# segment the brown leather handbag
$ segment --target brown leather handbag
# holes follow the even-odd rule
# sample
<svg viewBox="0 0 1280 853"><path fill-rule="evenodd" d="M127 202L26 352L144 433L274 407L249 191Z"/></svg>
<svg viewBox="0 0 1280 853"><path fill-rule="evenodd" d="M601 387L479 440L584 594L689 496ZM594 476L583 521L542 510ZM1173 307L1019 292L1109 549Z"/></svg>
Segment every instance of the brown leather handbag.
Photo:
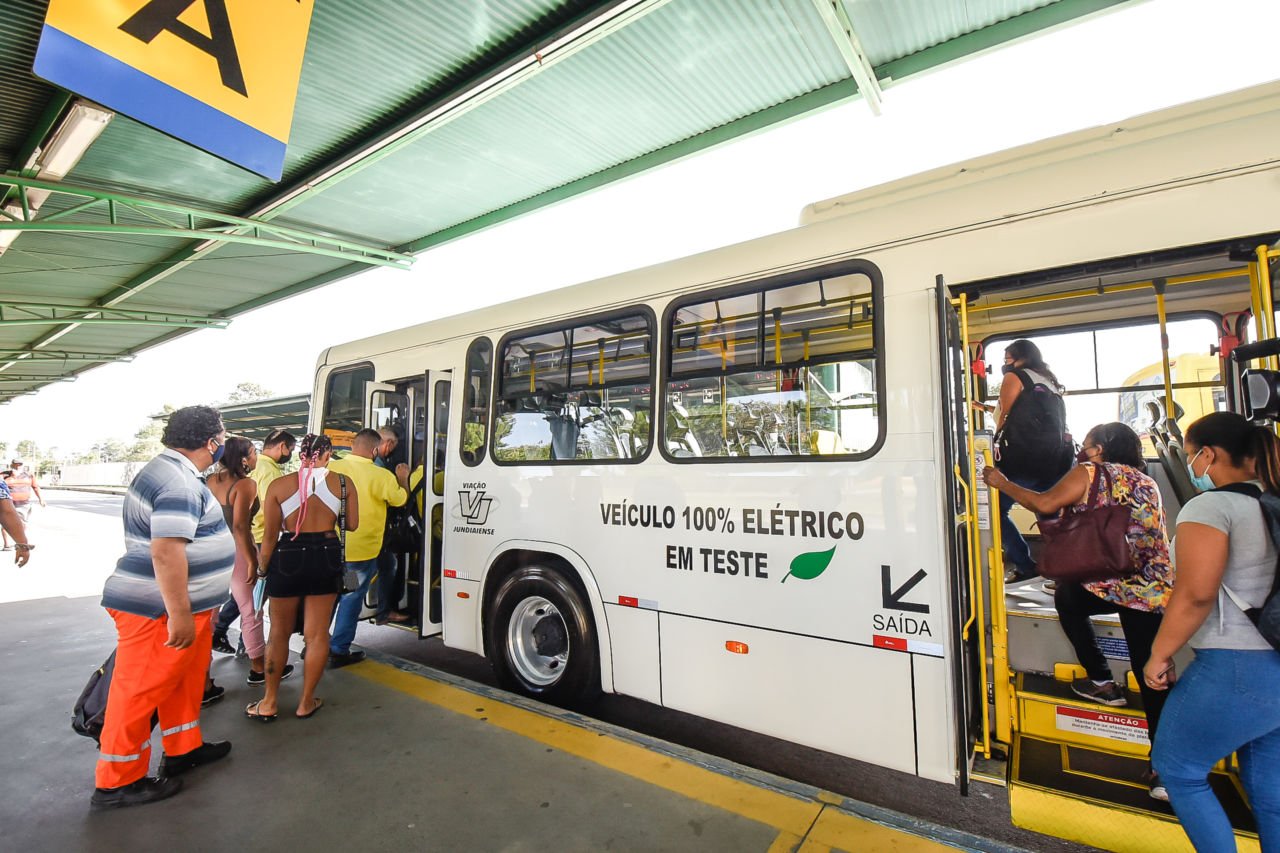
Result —
<svg viewBox="0 0 1280 853"><path fill-rule="evenodd" d="M1127 536L1132 511L1128 504L1101 505L1102 484L1105 479L1106 494L1111 494L1112 478L1105 464L1096 464L1097 470L1083 507L1064 510L1058 517L1040 520L1039 527L1043 542L1038 568L1042 576L1055 581L1083 583L1114 579L1133 572L1131 552Z"/></svg>

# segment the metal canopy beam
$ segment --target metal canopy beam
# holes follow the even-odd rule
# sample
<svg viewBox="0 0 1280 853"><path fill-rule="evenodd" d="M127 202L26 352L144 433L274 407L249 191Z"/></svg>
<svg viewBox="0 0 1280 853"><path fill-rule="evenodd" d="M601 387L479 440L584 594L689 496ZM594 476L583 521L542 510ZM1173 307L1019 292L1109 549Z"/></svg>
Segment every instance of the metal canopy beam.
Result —
<svg viewBox="0 0 1280 853"><path fill-rule="evenodd" d="M874 115L881 115L882 91L872 66L858 37L842 0L812 0L824 25L830 34L841 56L857 84L858 89Z"/></svg>
<svg viewBox="0 0 1280 853"><path fill-rule="evenodd" d="M22 360L26 362L91 362L95 363L116 362L131 362L135 357L130 354L58 351L48 351L24 348L22 349L6 349L0 350L0 361L7 361Z"/></svg>
<svg viewBox="0 0 1280 853"><path fill-rule="evenodd" d="M73 376L53 376L29 374L13 374L5 372L0 372L0 382L68 382L75 381L77 377Z"/></svg>
<svg viewBox="0 0 1280 853"><path fill-rule="evenodd" d="M293 252L315 254L358 263L407 269L412 265L413 257L386 248L366 245L328 235L161 201L120 195L63 183L9 175L0 176L0 187L17 189L17 201L0 210L0 231L37 231L137 235L204 240L213 243L233 242ZM40 209L51 195L71 197L75 201L66 209L41 215ZM121 223L121 215L128 213L147 220L149 224ZM92 220L69 221L82 214L92 215Z"/></svg>
<svg viewBox="0 0 1280 853"><path fill-rule="evenodd" d="M232 321L222 318L178 314L168 312L86 306L72 306L49 303L37 303L0 300L0 326L45 325L72 322L84 324L173 326L187 328L226 328Z"/></svg>

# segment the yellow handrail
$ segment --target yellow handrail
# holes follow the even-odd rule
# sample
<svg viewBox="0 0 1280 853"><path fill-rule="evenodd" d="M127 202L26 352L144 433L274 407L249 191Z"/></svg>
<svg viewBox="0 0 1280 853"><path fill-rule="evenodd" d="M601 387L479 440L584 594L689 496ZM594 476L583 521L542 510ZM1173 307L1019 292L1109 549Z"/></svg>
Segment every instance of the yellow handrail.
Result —
<svg viewBox="0 0 1280 853"><path fill-rule="evenodd" d="M980 743L975 743L975 749L980 748L984 758L991 758L991 738L990 717L986 705L986 687L990 683L986 652L986 614L985 601L977 575L981 561L979 534L975 531L978 523L976 456L976 441L973 410L974 394L972 370L966 365L963 373L964 383L967 460L970 486L966 485L967 511L968 521L966 525L970 545L969 558L971 581L977 588L970 599L976 607L976 617L978 624L978 659L983 693L981 697L982 735ZM963 358L967 361L969 356L968 294L961 294L958 301Z"/></svg>
<svg viewBox="0 0 1280 853"><path fill-rule="evenodd" d="M991 598L992 664L993 673L992 684L996 726L996 739L1003 743L1011 743L1014 724L1015 705L1011 695L1011 681L1008 660L1007 616L1004 604L1004 571L999 503L1000 491L992 486L991 495L990 516L992 531L992 547L989 561L990 571L988 582ZM990 449L983 449L984 466L992 466Z"/></svg>

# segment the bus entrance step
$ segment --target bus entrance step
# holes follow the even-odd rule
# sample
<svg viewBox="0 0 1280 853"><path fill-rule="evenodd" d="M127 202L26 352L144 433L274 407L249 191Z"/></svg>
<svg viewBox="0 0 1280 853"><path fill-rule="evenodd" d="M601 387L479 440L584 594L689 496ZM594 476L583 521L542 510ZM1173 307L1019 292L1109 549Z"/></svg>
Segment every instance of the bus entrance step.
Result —
<svg viewBox="0 0 1280 853"><path fill-rule="evenodd" d="M1123 756L1071 744L1016 734L1010 771L1009 796L1013 823L1019 827L1122 853L1163 853L1193 850L1168 804L1150 798L1144 776L1148 766L1146 759ZM1233 778L1223 773L1213 773L1209 781L1231 818L1240 851L1260 851L1252 817Z"/></svg>
<svg viewBox="0 0 1280 853"><path fill-rule="evenodd" d="M1133 691L1126 691L1128 705L1117 707L1103 705L1079 697L1072 691L1069 683L1047 676L1030 673L1018 673L1015 684L1022 733L1036 738L1144 758L1148 755L1147 723L1139 694Z"/></svg>

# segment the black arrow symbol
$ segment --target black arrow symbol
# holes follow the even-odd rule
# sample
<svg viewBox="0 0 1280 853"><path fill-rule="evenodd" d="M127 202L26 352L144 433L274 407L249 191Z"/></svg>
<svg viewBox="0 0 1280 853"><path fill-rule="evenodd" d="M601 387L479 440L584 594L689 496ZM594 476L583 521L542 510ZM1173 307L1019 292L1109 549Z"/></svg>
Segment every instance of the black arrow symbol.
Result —
<svg viewBox="0 0 1280 853"><path fill-rule="evenodd" d="M909 612L930 613L930 605L900 601L903 597L928 575L923 569L919 570L901 586L896 590L892 590L891 571L890 566L882 564L882 609L891 609Z"/></svg>

